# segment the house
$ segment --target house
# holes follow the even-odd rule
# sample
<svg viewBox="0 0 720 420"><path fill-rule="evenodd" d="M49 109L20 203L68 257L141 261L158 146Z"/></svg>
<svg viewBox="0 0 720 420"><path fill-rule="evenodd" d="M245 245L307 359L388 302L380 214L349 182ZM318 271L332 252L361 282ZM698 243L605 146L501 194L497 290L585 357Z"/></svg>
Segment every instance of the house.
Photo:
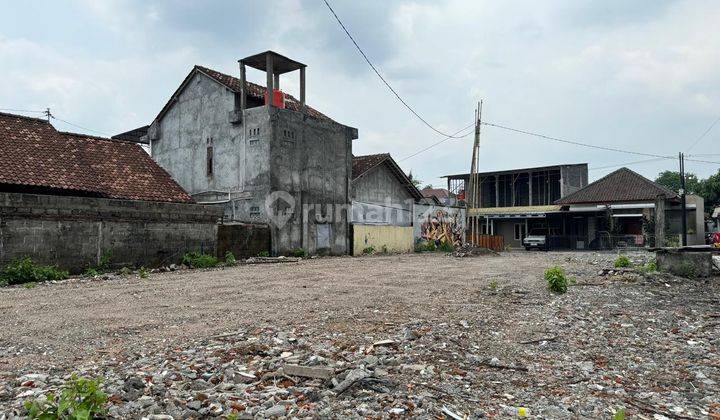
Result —
<svg viewBox="0 0 720 420"><path fill-rule="evenodd" d="M222 207L226 223L266 224L270 226L272 250L273 254L284 254L300 247L311 253L346 254L350 247L348 210L351 202L350 180L352 168L352 140L358 137L357 130L337 122L305 104L305 65L271 51L240 59L240 78L235 77L201 66L193 68L146 130L147 134L142 136L143 127L120 135L126 137L139 134L150 143L152 156L197 202ZM280 90L280 76L292 72L300 72L300 100ZM266 73L266 87L245 81L245 67L251 67Z"/></svg>
<svg viewBox="0 0 720 420"><path fill-rule="evenodd" d="M129 266L159 264L170 258L175 263L184 252L200 250L214 253L219 212L194 203L191 198L138 144L75 133L59 132L46 120L0 113L0 265L17 258L31 257L37 262L56 265L75 271L98 262L102 254L111 252L113 262Z"/></svg>
<svg viewBox="0 0 720 420"><path fill-rule="evenodd" d="M556 218L555 231L557 235L555 247L603 249L616 247L619 243L623 246L646 246L654 244L656 216L658 207L662 207L662 218L666 225L664 229L666 240L672 243L680 239L682 221L681 198L674 192L652 181L629 169L623 167L590 184L585 187L556 201L555 204L561 207L562 213L560 218ZM704 206L702 198L694 195L686 195L688 238L688 245L704 244Z"/></svg>
<svg viewBox="0 0 720 420"><path fill-rule="evenodd" d="M352 157L352 204L353 212L352 223L357 224L376 224L400 226L411 226L413 218L413 205L424 198L422 194L388 153Z"/></svg>
<svg viewBox="0 0 720 420"><path fill-rule="evenodd" d="M425 188L420 191L424 198L429 199L427 204L446 205L451 204L450 202L451 198L448 190L443 188Z"/></svg>
<svg viewBox="0 0 720 420"><path fill-rule="evenodd" d="M448 189L451 196L449 203L464 206L468 203L476 202L475 207L467 209L472 223L467 227L470 233L475 232L481 235L491 235L502 236L506 246L515 247L522 247L525 236L534 229L552 229L554 215L560 212L560 206L556 205L555 201L579 190L587 185L588 179L587 163L581 163L517 169L478 173L473 191L470 191L470 174L445 175L448 181Z"/></svg>

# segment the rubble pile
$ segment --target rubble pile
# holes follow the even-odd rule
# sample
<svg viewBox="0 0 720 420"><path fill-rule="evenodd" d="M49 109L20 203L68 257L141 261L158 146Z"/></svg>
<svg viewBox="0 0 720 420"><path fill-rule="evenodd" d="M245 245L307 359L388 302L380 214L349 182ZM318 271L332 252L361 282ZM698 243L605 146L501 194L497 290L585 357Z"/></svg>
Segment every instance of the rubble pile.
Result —
<svg viewBox="0 0 720 420"><path fill-rule="evenodd" d="M522 414L534 418L610 418L620 409L630 416L641 414L647 418L706 418L720 414L720 307L718 278L694 281L676 278L628 283L608 281L598 285L598 269L610 267L614 256L598 254L566 255L541 253L513 254L498 257L515 279L509 282L493 272L498 285L490 292L485 278L474 281L474 287L457 295L427 296L424 305L407 307L399 296L337 313L324 311L314 322L258 319L246 328L178 341L160 340L97 358L83 358L81 364L63 363L27 366L17 371L0 373L0 418L12 419L24 416L23 402L60 388L72 371L87 377L102 377L104 390L110 395L109 414L112 418L180 419L185 418L302 418L331 417L396 418L400 417L455 418L513 417ZM540 276L513 269L523 265L560 264L578 279L565 295L549 294Z"/></svg>
<svg viewBox="0 0 720 420"><path fill-rule="evenodd" d="M467 243L455 249L450 255L459 258L481 256L489 255L496 256L501 254L493 250L486 248L474 246Z"/></svg>

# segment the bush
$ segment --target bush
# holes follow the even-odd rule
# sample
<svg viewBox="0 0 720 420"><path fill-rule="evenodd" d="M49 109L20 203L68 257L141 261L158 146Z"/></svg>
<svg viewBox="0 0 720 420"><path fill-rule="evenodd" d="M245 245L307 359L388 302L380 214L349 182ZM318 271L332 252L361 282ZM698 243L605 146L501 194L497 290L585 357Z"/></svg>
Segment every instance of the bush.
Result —
<svg viewBox="0 0 720 420"><path fill-rule="evenodd" d="M70 380L65 386L59 396L52 392L46 395L46 398L32 401L25 401L24 405L28 412L29 419L73 419L77 420L84 419L90 419L105 415L108 396L100 389L101 379L90 380L73 375Z"/></svg>
<svg viewBox="0 0 720 420"><path fill-rule="evenodd" d="M568 284L568 279L565 274L564 270L560 266L555 266L545 271L544 276L548 284L548 288L553 292L560 294L566 293Z"/></svg>
<svg viewBox="0 0 720 420"><path fill-rule="evenodd" d="M225 263L230 265L234 265L236 263L236 259L233 253L229 251L228 250L225 254Z"/></svg>
<svg viewBox="0 0 720 420"><path fill-rule="evenodd" d="M101 274L100 273L95 267L89 266L85 271L83 275L87 277L95 277Z"/></svg>
<svg viewBox="0 0 720 420"><path fill-rule="evenodd" d="M208 254L204 254L197 252L191 252L185 254L182 259L182 264L194 268L205 268L212 267L216 266L219 262L217 258L213 256Z"/></svg>
<svg viewBox="0 0 720 420"><path fill-rule="evenodd" d="M373 246L369 246L365 248L364 248L362 252L364 254L372 254L376 251L375 250Z"/></svg>
<svg viewBox="0 0 720 420"><path fill-rule="evenodd" d="M258 257L269 257L270 255L269 251L260 251L262 252L258 253Z"/></svg>
<svg viewBox="0 0 720 420"><path fill-rule="evenodd" d="M637 268L640 271L644 273L649 273L658 271L657 270L657 265L655 260L651 260L644 265Z"/></svg>
<svg viewBox="0 0 720 420"><path fill-rule="evenodd" d="M138 271L139 277L143 279L148 278L149 276L149 271L148 269L144 267L140 267L140 268Z"/></svg>
<svg viewBox="0 0 720 420"><path fill-rule="evenodd" d="M692 264L686 261L684 261L675 269L673 274L684 278L693 279L697 277L697 272L696 267Z"/></svg>
<svg viewBox="0 0 720 420"><path fill-rule="evenodd" d="M614 268L626 268L631 266L632 265L630 260L627 256L623 255L621 255L615 260L614 264Z"/></svg>
<svg viewBox="0 0 720 420"><path fill-rule="evenodd" d="M46 266L36 265L30 257L18 260L13 260L0 271L0 286L5 285L10 285L53 280L61 280L69 277L69 272L61 270L54 266Z"/></svg>
<svg viewBox="0 0 720 420"><path fill-rule="evenodd" d="M292 250L292 256L296 257L303 258L307 256L307 251L303 248L297 248Z"/></svg>
<svg viewBox="0 0 720 420"><path fill-rule="evenodd" d="M439 248L437 249L443 252L454 252L455 249L453 245L447 242L441 242Z"/></svg>
<svg viewBox="0 0 720 420"><path fill-rule="evenodd" d="M415 248L415 252L432 252L436 251L437 248L434 241L426 241L424 242L420 242L416 244Z"/></svg>

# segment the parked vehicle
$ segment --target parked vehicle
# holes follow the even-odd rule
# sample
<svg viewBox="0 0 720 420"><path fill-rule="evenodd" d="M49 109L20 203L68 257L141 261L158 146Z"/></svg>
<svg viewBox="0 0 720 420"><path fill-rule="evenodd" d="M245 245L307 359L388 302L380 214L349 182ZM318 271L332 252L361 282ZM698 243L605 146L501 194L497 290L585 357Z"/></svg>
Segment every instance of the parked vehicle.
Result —
<svg viewBox="0 0 720 420"><path fill-rule="evenodd" d="M532 229L529 234L529 235L524 238L523 243L526 250L530 250L534 248L547 251L548 249L548 238L547 231L543 229Z"/></svg>

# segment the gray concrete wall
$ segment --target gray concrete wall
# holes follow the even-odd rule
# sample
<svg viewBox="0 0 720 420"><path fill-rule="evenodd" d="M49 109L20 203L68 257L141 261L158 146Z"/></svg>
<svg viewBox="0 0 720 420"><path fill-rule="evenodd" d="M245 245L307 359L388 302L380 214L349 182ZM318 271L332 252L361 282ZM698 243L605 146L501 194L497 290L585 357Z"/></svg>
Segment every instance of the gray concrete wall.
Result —
<svg viewBox="0 0 720 420"><path fill-rule="evenodd" d="M387 165L383 164L372 169L361 177L353 181L352 185L353 223L388 224L398 226L411 226L413 221L413 210L414 198L400 182Z"/></svg>
<svg viewBox="0 0 720 420"><path fill-rule="evenodd" d="M293 216L284 226L273 229L273 251L280 254L302 247L311 253L347 254L350 250L349 214L350 208L350 189L349 180L351 175L353 134L349 127L330 121L313 118L298 112L271 108L270 179L271 191L285 191L293 197L296 205Z"/></svg>
<svg viewBox="0 0 720 420"><path fill-rule="evenodd" d="M217 221L221 214L219 210L196 204L164 203L107 199L7 193L0 193L0 266L16 258L30 257L38 263L55 265L77 272L88 266L97 264L103 253L110 252L112 265L121 266L151 266L178 262L185 252L201 250L211 254L215 253Z"/></svg>
<svg viewBox="0 0 720 420"><path fill-rule="evenodd" d="M573 193L583 188L588 185L588 169L587 164L581 164L577 165L564 165L560 167L561 171L561 198Z"/></svg>

